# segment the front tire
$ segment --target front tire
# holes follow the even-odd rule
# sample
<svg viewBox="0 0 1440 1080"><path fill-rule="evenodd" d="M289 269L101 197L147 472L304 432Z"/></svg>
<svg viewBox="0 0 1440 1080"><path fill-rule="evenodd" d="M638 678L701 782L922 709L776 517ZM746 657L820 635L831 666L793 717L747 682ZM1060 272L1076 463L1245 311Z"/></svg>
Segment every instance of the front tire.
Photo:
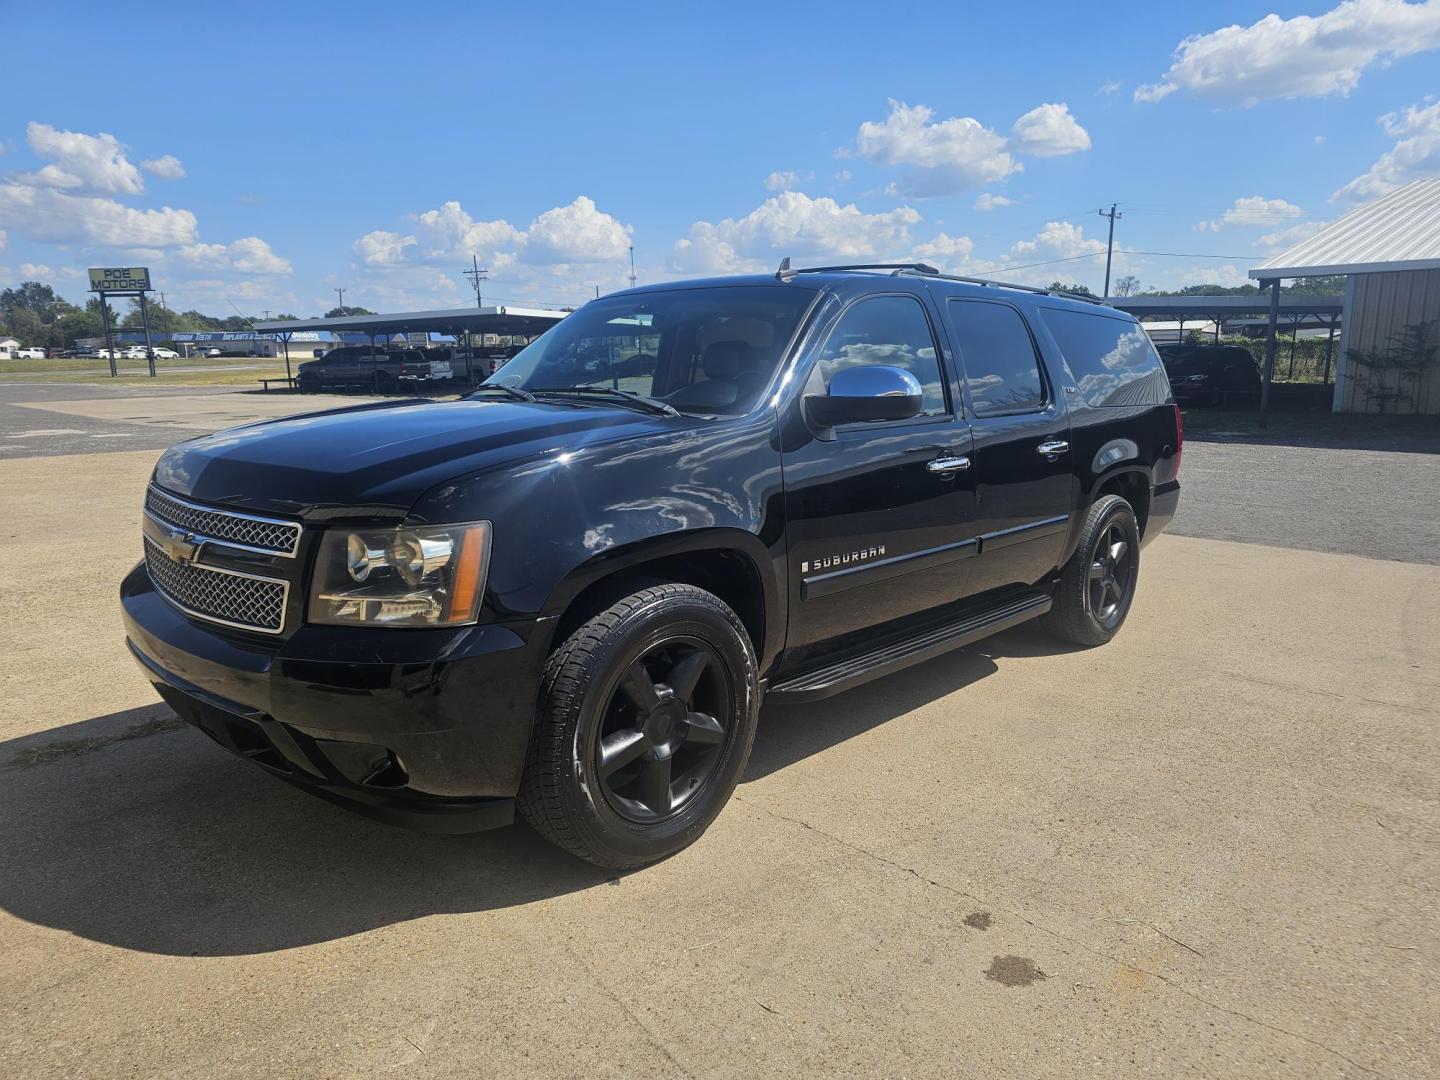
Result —
<svg viewBox="0 0 1440 1080"><path fill-rule="evenodd" d="M599 866L629 870L670 856L697 840L728 801L748 760L755 732L758 697L757 665L749 637L736 614L716 596L689 584L664 584L638 590L579 626L550 656L544 673L535 730L517 803L521 816L541 835L573 854Z"/></svg>
<svg viewBox="0 0 1440 1080"><path fill-rule="evenodd" d="M1123 625L1133 600L1138 579L1140 549L1138 524L1131 504L1119 496L1107 495L1097 500L1089 510L1075 550L1064 569L1054 595L1054 605L1043 621L1048 629L1062 639L1090 648L1110 641Z"/></svg>

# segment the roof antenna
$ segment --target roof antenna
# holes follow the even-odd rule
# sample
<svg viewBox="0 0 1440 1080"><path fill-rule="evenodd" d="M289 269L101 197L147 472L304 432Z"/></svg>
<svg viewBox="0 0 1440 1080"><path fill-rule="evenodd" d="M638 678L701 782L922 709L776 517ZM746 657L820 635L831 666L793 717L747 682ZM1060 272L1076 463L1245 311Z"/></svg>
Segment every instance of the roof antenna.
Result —
<svg viewBox="0 0 1440 1080"><path fill-rule="evenodd" d="M796 275L796 271L791 269L791 258L788 256L782 258L778 269L775 275L777 279L783 282L789 281Z"/></svg>

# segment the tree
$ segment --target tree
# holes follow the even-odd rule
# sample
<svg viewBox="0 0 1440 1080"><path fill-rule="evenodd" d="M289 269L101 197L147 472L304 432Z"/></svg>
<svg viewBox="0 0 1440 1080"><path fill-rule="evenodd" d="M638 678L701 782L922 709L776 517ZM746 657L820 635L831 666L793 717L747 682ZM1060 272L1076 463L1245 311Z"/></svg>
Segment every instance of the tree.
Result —
<svg viewBox="0 0 1440 1080"><path fill-rule="evenodd" d="M1086 286L1079 284L1065 284L1057 280L1052 282L1048 287L1051 291L1067 292L1080 295L1093 296L1093 292Z"/></svg>
<svg viewBox="0 0 1440 1080"><path fill-rule="evenodd" d="M378 314L363 307L349 306L338 306L331 309L324 314L325 319L353 316L365 316Z"/></svg>
<svg viewBox="0 0 1440 1080"><path fill-rule="evenodd" d="M1347 349L1348 359L1363 370L1360 380L1368 400L1377 404L1379 412L1386 412L1386 403L1395 405L1398 413L1402 404L1410 404L1412 412L1415 407L1415 392L1424 373L1434 367L1440 354L1440 321L1411 323L1390 335L1382 346L1373 350ZM1394 386L1387 385L1386 375L1395 373Z"/></svg>
<svg viewBox="0 0 1440 1080"><path fill-rule="evenodd" d="M1114 283L1112 294L1117 297L1128 297L1139 291L1141 281L1134 275L1126 275L1117 279Z"/></svg>
<svg viewBox="0 0 1440 1080"><path fill-rule="evenodd" d="M0 292L0 313L3 313L7 321L13 321L14 313L19 310L27 310L42 318L46 316L50 307L63 301L56 295L52 287L36 281L25 281L17 288L7 288Z"/></svg>

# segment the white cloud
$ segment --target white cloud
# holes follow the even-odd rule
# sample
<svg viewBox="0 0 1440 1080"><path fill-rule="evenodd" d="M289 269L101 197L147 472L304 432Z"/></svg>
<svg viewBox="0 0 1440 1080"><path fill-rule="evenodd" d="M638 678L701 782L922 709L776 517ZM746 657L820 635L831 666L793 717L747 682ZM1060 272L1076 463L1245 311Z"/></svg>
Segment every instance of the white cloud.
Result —
<svg viewBox="0 0 1440 1080"><path fill-rule="evenodd" d="M1014 205L1018 205L1018 201L1003 195L986 192L979 194L972 207L978 211L990 211Z"/></svg>
<svg viewBox="0 0 1440 1080"><path fill-rule="evenodd" d="M942 264L939 268L953 270L962 268L969 262L975 243L967 236L952 237L942 231L932 239L918 245L913 249L915 257L922 261Z"/></svg>
<svg viewBox="0 0 1440 1080"><path fill-rule="evenodd" d="M1096 93L1102 96L1111 96L1117 94L1122 88L1121 82L1114 80L1109 80L1101 84Z"/></svg>
<svg viewBox="0 0 1440 1080"><path fill-rule="evenodd" d="M895 192L917 197L953 194L978 188L1021 171L1023 167L1008 151L1007 139L972 117L955 117L932 123L933 110L923 105L913 106L891 99L889 116L883 121L864 121L856 136L856 152L877 164L901 167L900 182L891 186Z"/></svg>
<svg viewBox="0 0 1440 1080"><path fill-rule="evenodd" d="M466 212L458 201L450 200L437 209L419 214L420 231L424 238L423 252L424 258L445 260L468 259L473 252L483 258L494 253L500 248L514 244L522 234L505 220L477 221Z"/></svg>
<svg viewBox="0 0 1440 1080"><path fill-rule="evenodd" d="M70 194L56 190L8 180L0 180L0 220L35 241L57 243L83 243L101 246L128 247L137 245L169 247L198 243L197 222L194 214L187 210L164 207L157 210L135 209L108 198Z"/></svg>
<svg viewBox="0 0 1440 1080"><path fill-rule="evenodd" d="M47 279L54 276L54 271L50 265L25 262L20 264L19 271L22 279L27 280Z"/></svg>
<svg viewBox="0 0 1440 1080"><path fill-rule="evenodd" d="M8 242L8 236L5 230L0 229L0 253L3 253L7 246Z"/></svg>
<svg viewBox="0 0 1440 1080"><path fill-rule="evenodd" d="M851 172L847 169L842 168L834 173L834 180L842 183L849 182L852 178Z"/></svg>
<svg viewBox="0 0 1440 1080"><path fill-rule="evenodd" d="M1332 198L1360 200L1377 198L1412 180L1440 174L1440 101L1426 107L1410 106L1402 113L1388 113L1378 119L1386 134L1398 142L1379 158L1366 173L1356 178L1337 191Z"/></svg>
<svg viewBox="0 0 1440 1080"><path fill-rule="evenodd" d="M292 272L293 268L289 260L275 254L268 243L257 237L240 238L229 244L212 244L198 243L183 246L180 251L181 258L195 265L213 269L226 269L242 273L261 274L287 274Z"/></svg>
<svg viewBox="0 0 1440 1080"><path fill-rule="evenodd" d="M1138 102L1156 102L1180 90L1200 98L1249 107L1263 100L1346 95L1357 85L1364 70L1372 64L1440 47L1440 0L1410 3L1399 0L1347 0L1319 16L1300 15L1288 20L1272 13L1247 27L1233 25L1182 40L1174 52L1174 62L1158 83L1139 86L1133 97Z"/></svg>
<svg viewBox="0 0 1440 1080"><path fill-rule="evenodd" d="M188 174L179 159L173 155L165 154L158 158L142 160L140 168L162 179L171 180L183 179Z"/></svg>
<svg viewBox="0 0 1440 1080"><path fill-rule="evenodd" d="M568 206L553 208L538 216L531 224L521 240L523 262L546 265L616 261L625 259L630 242L631 229L609 214L599 211L594 201L586 196L580 195Z"/></svg>
<svg viewBox="0 0 1440 1080"><path fill-rule="evenodd" d="M1089 150L1091 146L1090 136L1071 114L1066 103L1043 103L1020 117L1012 127L1012 145L1017 152L1038 157L1059 156Z"/></svg>
<svg viewBox="0 0 1440 1080"><path fill-rule="evenodd" d="M1269 251L1280 251L1293 246L1313 235L1330 223L1325 221L1312 221L1297 224L1284 229L1262 235L1257 242L1257 246Z"/></svg>
<svg viewBox="0 0 1440 1080"><path fill-rule="evenodd" d="M356 301L379 309L417 308L442 302L454 304L465 284L458 271L469 266L473 254L493 276L484 291L487 301L573 303L589 297L598 284L609 290L623 282L632 229L598 208L592 198L581 195L569 204L544 211L523 230L502 219L478 221L456 200L417 215L413 231L372 230L354 241L351 248L359 264L378 272L351 284L369 299Z"/></svg>
<svg viewBox="0 0 1440 1080"><path fill-rule="evenodd" d="M1031 258L1042 254L1066 258L1104 251L1107 245L1099 240L1084 237L1084 227L1065 221L1050 221L1033 239L1017 242L1010 250L1010 258Z"/></svg>
<svg viewBox="0 0 1440 1080"><path fill-rule="evenodd" d="M1044 285L1061 278L1066 282L1089 281L1098 292L1103 274L1103 259L1089 257L1103 254L1106 248L1104 241L1086 237L1082 226L1061 220L1048 222L1034 237L1014 243L1004 255L971 267L971 272L982 275L993 273L1018 282ZM1127 259L1118 251L1114 258L1114 277L1126 273ZM1026 266L1033 263L1043 264L1038 266Z"/></svg>
<svg viewBox="0 0 1440 1080"><path fill-rule="evenodd" d="M397 266L406 263L406 249L418 245L416 236L381 230L375 230L357 239L353 245L353 251L364 263L374 266Z"/></svg>
<svg viewBox="0 0 1440 1080"><path fill-rule="evenodd" d="M1227 228L1244 227L1269 227L1300 216L1304 213L1301 208L1281 198L1267 199L1261 196L1240 197L1216 219L1200 222L1194 227L1199 231L1217 232Z"/></svg>
<svg viewBox="0 0 1440 1080"><path fill-rule="evenodd" d="M857 260L875 259L907 250L911 243L909 228L921 221L921 214L906 205L883 213L865 214L853 204L842 205L827 197L813 199L803 193L788 191L772 197L744 217L718 222L696 221L687 236L674 244L673 267L682 272L729 272L767 268L784 255Z"/></svg>
<svg viewBox="0 0 1440 1080"><path fill-rule="evenodd" d="M97 192L137 195L144 191L143 180L138 170L125 156L124 148L114 136L107 133L95 135L59 130L49 125L32 121L27 126L27 142L38 157L53 162L34 174L34 181L51 186L71 188L84 187Z"/></svg>
<svg viewBox="0 0 1440 1080"><path fill-rule="evenodd" d="M800 178L797 172L793 170L779 170L771 172L765 179L764 184L767 190L780 191L793 189L799 184Z"/></svg>

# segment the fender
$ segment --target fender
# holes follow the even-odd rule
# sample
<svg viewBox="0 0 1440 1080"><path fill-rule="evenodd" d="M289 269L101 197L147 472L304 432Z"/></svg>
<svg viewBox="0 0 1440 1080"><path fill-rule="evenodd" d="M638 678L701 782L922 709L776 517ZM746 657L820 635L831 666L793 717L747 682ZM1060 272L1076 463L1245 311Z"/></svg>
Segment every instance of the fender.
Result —
<svg viewBox="0 0 1440 1080"><path fill-rule="evenodd" d="M777 558L756 534L738 528L723 527L679 532L645 538L604 551L576 567L554 586L544 604L542 617L558 619L583 591L604 579L666 558L699 553L721 553L737 555L749 564L763 591L764 633L760 659L762 670L778 652L784 640L786 613L784 604L786 563L783 557Z"/></svg>

